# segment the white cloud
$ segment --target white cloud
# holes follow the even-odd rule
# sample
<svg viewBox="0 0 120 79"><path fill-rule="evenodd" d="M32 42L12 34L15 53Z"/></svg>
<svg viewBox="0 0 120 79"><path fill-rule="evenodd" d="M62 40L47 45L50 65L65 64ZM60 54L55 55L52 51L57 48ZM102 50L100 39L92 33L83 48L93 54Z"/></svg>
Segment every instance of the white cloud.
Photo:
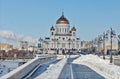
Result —
<svg viewBox="0 0 120 79"><path fill-rule="evenodd" d="M15 42L24 41L28 41L30 45L35 45L37 43L37 39L35 39L29 36L19 35L17 35L10 31L4 30L0 30L0 38L3 39L10 41L17 41Z"/></svg>
<svg viewBox="0 0 120 79"><path fill-rule="evenodd" d="M12 32L4 30L0 30L0 37L1 37L8 40L8 39L11 40L15 40L16 38L15 34Z"/></svg>

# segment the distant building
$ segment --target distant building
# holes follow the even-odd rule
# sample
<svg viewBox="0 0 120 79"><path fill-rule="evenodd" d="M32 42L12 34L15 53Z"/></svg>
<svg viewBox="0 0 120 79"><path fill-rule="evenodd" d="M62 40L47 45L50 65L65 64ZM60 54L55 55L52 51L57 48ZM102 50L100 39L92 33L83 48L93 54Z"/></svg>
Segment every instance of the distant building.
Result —
<svg viewBox="0 0 120 79"><path fill-rule="evenodd" d="M5 43L4 44L0 44L0 50L2 50L6 52L13 49L13 45Z"/></svg>
<svg viewBox="0 0 120 79"><path fill-rule="evenodd" d="M76 29L74 25L71 29L70 24L70 23L68 19L65 17L63 13L62 12L62 16L56 21L56 25L51 27L50 30L50 38L48 37L46 38L44 44L45 48L47 48L48 53L54 53L63 54L68 52L69 51L74 52L72 51L76 51L76 52L80 50L81 49L80 38L77 38L76 35Z"/></svg>
<svg viewBox="0 0 120 79"><path fill-rule="evenodd" d="M38 50L38 47L34 46L29 46L28 49L28 51L33 52Z"/></svg>
<svg viewBox="0 0 120 79"><path fill-rule="evenodd" d="M99 53L103 53L103 49L104 50L104 53L107 54L111 49L111 41L107 39L106 41L105 39L105 46L103 46L103 42L98 43L97 46L97 50ZM115 40L112 40L112 50L118 50L118 46L115 42ZM103 48L103 47L104 47L105 48Z"/></svg>
<svg viewBox="0 0 120 79"><path fill-rule="evenodd" d="M81 41L81 49L84 50L90 48L90 44L91 46L90 41Z"/></svg>
<svg viewBox="0 0 120 79"><path fill-rule="evenodd" d="M108 50L111 50L111 41L110 40L106 40L105 43L105 52L107 53ZM112 50L118 50L118 46L113 39L112 44Z"/></svg>
<svg viewBox="0 0 120 79"><path fill-rule="evenodd" d="M19 50L28 50L28 42L26 41L20 41L19 46Z"/></svg>

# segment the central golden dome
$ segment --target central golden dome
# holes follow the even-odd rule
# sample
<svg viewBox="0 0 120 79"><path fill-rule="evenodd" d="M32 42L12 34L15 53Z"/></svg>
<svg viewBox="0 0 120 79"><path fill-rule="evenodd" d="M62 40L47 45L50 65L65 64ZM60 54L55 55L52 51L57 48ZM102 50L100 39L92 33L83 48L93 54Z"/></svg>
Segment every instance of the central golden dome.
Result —
<svg viewBox="0 0 120 79"><path fill-rule="evenodd" d="M56 24L69 24L69 21L65 18L63 12L62 15L56 22Z"/></svg>

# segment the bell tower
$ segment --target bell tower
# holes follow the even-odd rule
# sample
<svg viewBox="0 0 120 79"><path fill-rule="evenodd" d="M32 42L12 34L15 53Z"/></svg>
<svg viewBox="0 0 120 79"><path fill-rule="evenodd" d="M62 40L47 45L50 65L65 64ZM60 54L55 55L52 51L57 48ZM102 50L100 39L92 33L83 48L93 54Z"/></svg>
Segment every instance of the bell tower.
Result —
<svg viewBox="0 0 120 79"><path fill-rule="evenodd" d="M76 36L76 29L74 25L71 30L72 36Z"/></svg>
<svg viewBox="0 0 120 79"><path fill-rule="evenodd" d="M54 32L55 30L53 26L50 28L51 36L54 36L55 33Z"/></svg>

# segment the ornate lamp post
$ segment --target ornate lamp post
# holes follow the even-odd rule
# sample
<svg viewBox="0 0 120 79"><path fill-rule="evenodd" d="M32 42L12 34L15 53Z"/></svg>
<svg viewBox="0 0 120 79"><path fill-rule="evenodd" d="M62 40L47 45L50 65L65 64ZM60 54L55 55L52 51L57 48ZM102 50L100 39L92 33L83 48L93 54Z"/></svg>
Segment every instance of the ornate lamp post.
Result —
<svg viewBox="0 0 120 79"><path fill-rule="evenodd" d="M1 51L1 41L0 43L0 53Z"/></svg>
<svg viewBox="0 0 120 79"><path fill-rule="evenodd" d="M110 58L110 62L111 64L113 60L112 55L112 36L113 38L112 33L112 27L111 30L110 34L111 40L111 49Z"/></svg>
<svg viewBox="0 0 120 79"><path fill-rule="evenodd" d="M112 52L112 39L115 34L115 33L112 29L111 27L110 31L111 43L111 48L110 59L110 63L114 62L113 61Z"/></svg>
<svg viewBox="0 0 120 79"><path fill-rule="evenodd" d="M71 42L70 44L71 40L70 37L68 40L69 44L69 48L68 52L70 55L70 46Z"/></svg>
<svg viewBox="0 0 120 79"><path fill-rule="evenodd" d="M98 38L98 49L99 55L101 52L101 47L100 47L102 40L102 35L99 35Z"/></svg>
<svg viewBox="0 0 120 79"><path fill-rule="evenodd" d="M108 33L105 33L104 31L103 36L103 59L105 59L105 47L106 49L105 44L106 38L108 38Z"/></svg>
<svg viewBox="0 0 120 79"><path fill-rule="evenodd" d="M58 40L57 41L57 54L59 54L59 44L60 44Z"/></svg>
<svg viewBox="0 0 120 79"><path fill-rule="evenodd" d="M92 40L91 43L91 50L92 48L91 53L93 53L94 47L94 40Z"/></svg>
<svg viewBox="0 0 120 79"><path fill-rule="evenodd" d="M118 40L119 38L118 43L118 49L120 52L120 35L118 35Z"/></svg>

